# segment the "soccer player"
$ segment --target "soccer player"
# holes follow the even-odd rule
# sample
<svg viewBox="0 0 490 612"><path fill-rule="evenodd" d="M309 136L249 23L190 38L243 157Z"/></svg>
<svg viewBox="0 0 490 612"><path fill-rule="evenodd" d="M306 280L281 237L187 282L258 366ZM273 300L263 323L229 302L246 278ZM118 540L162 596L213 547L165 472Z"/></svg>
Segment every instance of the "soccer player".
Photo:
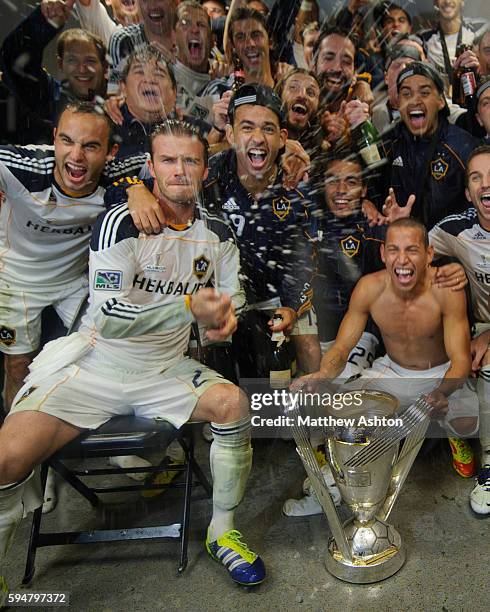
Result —
<svg viewBox="0 0 490 612"><path fill-rule="evenodd" d="M103 208L105 185L131 172L138 173L145 161L145 155L118 162L108 162L117 149L112 140L110 120L90 103L79 102L69 105L62 113L54 133L54 146L24 147L6 146L0 148L0 190L4 192L5 199L0 212L0 242L1 254L0 287L0 350L5 354L5 375L4 403L7 410L28 372L28 366L39 347L41 330L41 313L48 306L53 305L66 327L70 326L87 293L86 267L89 243L93 224Z"/></svg>
<svg viewBox="0 0 490 612"><path fill-rule="evenodd" d="M473 432L477 421L477 408L472 394L467 392L463 384L471 369L470 337L466 309L465 293L435 286L436 270L430 266L435 251L429 244L426 229L418 220L408 218L398 220L388 227L380 253L386 269L361 278L353 292L347 312L343 319L333 346L324 354L319 371L296 381L295 386L312 385L316 379L331 380L337 377L345 367L350 353L364 332L369 315L379 328L386 350L386 355L375 360L372 367L365 370L355 384L363 388L370 388L395 394L403 407L410 405L419 395L424 394L432 407L432 416L443 422L444 426L457 435Z"/></svg>
<svg viewBox="0 0 490 612"><path fill-rule="evenodd" d="M459 215L453 215L445 218L430 231L429 238L437 254L456 257L461 261L469 280L472 297L472 310L475 322L473 338L471 346L473 359L472 366L473 372L478 373L477 388L480 410L481 469L477 484L470 494L470 502L472 510L479 515L490 515L490 353L488 349L490 342L490 312L489 308L490 286L490 274L487 270L490 266L489 246L490 240L490 146L486 145L475 149L470 155L466 168L467 181L466 196L471 205L467 211Z"/></svg>
<svg viewBox="0 0 490 612"><path fill-rule="evenodd" d="M239 310L245 301L238 277L239 254L231 232L225 223L196 210L196 196L207 173L207 146L198 131L188 124L168 119L152 134L150 171L155 180L155 191L166 220L166 226L161 235L149 237L140 235L125 204L115 207L99 217L92 235L90 255L90 304L79 331L46 346L33 365L30 375L0 433L0 560L4 556L17 522L22 516L23 482L34 467L84 430L97 428L113 416L132 413L145 418L164 418L178 428L189 420L211 421L214 438L210 453L213 482L213 515L207 532L206 547L211 557L225 566L235 582L248 585L260 583L266 577L263 561L243 543L241 534L234 529L234 512L242 498L252 462L248 403L238 388L210 369L185 356L192 321L208 326L207 336L215 342L227 338L236 328L235 308Z"/></svg>

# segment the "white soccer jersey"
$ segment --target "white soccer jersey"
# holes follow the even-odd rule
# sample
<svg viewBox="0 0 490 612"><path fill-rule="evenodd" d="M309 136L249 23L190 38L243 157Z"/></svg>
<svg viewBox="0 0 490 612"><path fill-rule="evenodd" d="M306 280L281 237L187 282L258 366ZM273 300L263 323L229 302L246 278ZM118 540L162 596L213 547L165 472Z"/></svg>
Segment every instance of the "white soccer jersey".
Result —
<svg viewBox="0 0 490 612"><path fill-rule="evenodd" d="M472 207L462 214L450 215L438 223L429 233L429 239L437 255L443 255L457 258L463 266L468 277L472 296L472 307L476 322L490 322L489 298L490 294L490 233L481 227L479 223L476 209Z"/></svg>
<svg viewBox="0 0 490 612"><path fill-rule="evenodd" d="M145 162L146 156L139 156L108 163L101 178L100 185L92 194L80 198L66 196L55 183L53 175L55 163L53 146L0 147L0 188L6 195L0 211L0 278L17 287L29 290L42 286L52 287L73 282L80 278L87 268L88 248L93 224L104 207L105 185L129 174L137 174Z"/></svg>
<svg viewBox="0 0 490 612"><path fill-rule="evenodd" d="M239 253L231 229L221 220L203 213L189 226L183 229L167 227L157 237L140 234L134 225L126 204L122 204L101 215L96 223L91 242L89 274L90 282L90 305L80 327L80 334L89 335L96 351L104 361L127 370L143 370L148 373L166 370L181 359L187 348L193 316L186 304L185 296L192 295L210 283L231 296L237 310L243 306L245 299L238 279Z"/></svg>

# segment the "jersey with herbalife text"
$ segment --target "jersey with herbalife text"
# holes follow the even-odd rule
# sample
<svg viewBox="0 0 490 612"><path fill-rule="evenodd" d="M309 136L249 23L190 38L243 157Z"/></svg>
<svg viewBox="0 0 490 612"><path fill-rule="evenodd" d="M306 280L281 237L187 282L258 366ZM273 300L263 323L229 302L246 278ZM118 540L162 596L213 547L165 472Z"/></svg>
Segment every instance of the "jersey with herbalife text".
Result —
<svg viewBox="0 0 490 612"><path fill-rule="evenodd" d="M118 367L151 373L160 372L170 367L181 359L187 348L193 316L186 304L185 296L191 296L204 286L214 286L231 297L238 312L245 302L238 277L239 265L239 254L232 231L225 222L203 212L190 225L176 228L168 225L159 235L145 235L138 232L133 222L126 204L121 204L102 214L96 222L92 236L89 262L90 296L89 307L80 327L80 333L90 336L96 351L104 360Z"/></svg>
<svg viewBox="0 0 490 612"><path fill-rule="evenodd" d="M146 156L137 156L107 163L97 189L89 195L81 197L69 197L54 182L54 146L0 146L0 189L5 195L0 212L0 278L6 282L29 288L44 286L53 287L76 281L82 277L87 267L88 248L93 224L104 207L105 186L130 173L137 174L145 162Z"/></svg>
<svg viewBox="0 0 490 612"><path fill-rule="evenodd" d="M451 256L457 258L463 266L468 277L472 296L472 309L476 322L490 322L489 300L490 294L490 233L480 226L476 208L470 207L467 211L461 214L448 216L438 223L429 233L430 242L433 246L437 255Z"/></svg>

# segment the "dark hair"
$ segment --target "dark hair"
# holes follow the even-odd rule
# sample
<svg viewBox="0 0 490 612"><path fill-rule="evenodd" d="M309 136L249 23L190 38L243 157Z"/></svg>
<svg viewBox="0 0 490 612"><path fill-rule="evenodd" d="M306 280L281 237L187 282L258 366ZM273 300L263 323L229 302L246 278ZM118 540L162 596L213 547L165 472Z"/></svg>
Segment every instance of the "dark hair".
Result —
<svg viewBox="0 0 490 612"><path fill-rule="evenodd" d="M258 11L251 9L247 7L239 7L238 9L234 10L230 18L228 30L228 43L233 46L233 36L234 26L236 22L252 19L260 23L263 28L267 34L270 41L270 36L268 31L266 19L263 14Z"/></svg>
<svg viewBox="0 0 490 612"><path fill-rule="evenodd" d="M63 59L66 45L74 41L84 41L93 44L100 61L103 65L107 64L106 54L107 52L106 48L101 38L81 28L70 28L61 33L57 42L57 56L61 59Z"/></svg>
<svg viewBox="0 0 490 612"><path fill-rule="evenodd" d="M466 184L468 184L469 174L469 166L471 161L476 157L480 155L490 155L490 145L481 145L473 150L468 157L466 164L465 176L466 180Z"/></svg>
<svg viewBox="0 0 490 612"><path fill-rule="evenodd" d="M121 81L125 82L127 78L130 68L134 60L139 59L143 60L147 62L152 59L164 65L167 71L172 84L173 89L176 90L177 86L175 75L172 66L166 61L165 57L156 45L151 43L149 44L135 48L124 62L124 67L121 74Z"/></svg>
<svg viewBox="0 0 490 612"><path fill-rule="evenodd" d="M77 114L87 114L102 118L107 124L109 129L108 148L109 150L115 143L115 139L114 130L115 126L111 118L106 114L102 105L103 101L101 98L101 104L93 102L76 100L69 101L61 110L57 116L55 122L55 127L58 128L61 117L66 110Z"/></svg>
<svg viewBox="0 0 490 612"><path fill-rule="evenodd" d="M412 217L398 219L389 225L386 231L385 239L385 243L386 243L389 231L395 229L399 227L404 228L413 228L419 230L422 236L422 240L426 250L429 246L429 241L428 232L426 226L418 220Z"/></svg>
<svg viewBox="0 0 490 612"><path fill-rule="evenodd" d="M150 149L152 160L153 158L153 143L156 137L162 135L166 135L182 137L187 137L198 140L202 145L203 149L204 165L207 166L209 156L208 147L208 143L198 128L190 123L174 119L166 119L155 127L149 137L150 139Z"/></svg>
<svg viewBox="0 0 490 612"><path fill-rule="evenodd" d="M403 12L407 18L410 25L412 24L412 20L410 15L404 8L397 4L389 1L383 0L374 10L374 14L375 20L383 26L388 15L391 10L399 10Z"/></svg>
<svg viewBox="0 0 490 612"><path fill-rule="evenodd" d="M327 24L326 26L322 26L319 36L314 45L313 50L313 59L314 65L316 68L319 51L323 40L330 36L335 35L348 39L352 44L354 48L354 55L356 51L358 43L357 37L351 34L351 32L335 24Z"/></svg>
<svg viewBox="0 0 490 612"><path fill-rule="evenodd" d="M282 98L282 94L286 83L291 77L298 74L302 74L313 78L320 88L321 87L318 78L315 73L307 69L303 68L296 67L291 70L285 74L275 86L274 91L279 98Z"/></svg>

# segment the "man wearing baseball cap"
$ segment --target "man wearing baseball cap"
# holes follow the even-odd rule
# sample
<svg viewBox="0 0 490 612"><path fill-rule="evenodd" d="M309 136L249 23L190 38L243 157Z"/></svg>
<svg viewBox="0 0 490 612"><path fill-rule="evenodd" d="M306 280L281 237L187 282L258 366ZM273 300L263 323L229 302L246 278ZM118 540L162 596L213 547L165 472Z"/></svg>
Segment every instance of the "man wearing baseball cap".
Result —
<svg viewBox="0 0 490 612"><path fill-rule="evenodd" d="M232 148L212 157L206 186L206 203L221 216L225 216L234 227L240 251L241 270L251 319L261 312L282 315L282 321L269 326L274 331L293 329L293 336L303 368L311 371L320 356L316 325L306 314L311 306L304 286L311 280L308 270L309 249L306 236L308 231L308 204L311 200L303 183L298 189L288 189L283 186L282 170L280 166L280 155L287 139L286 118L281 100L268 86L254 83L241 86L229 102L229 123L226 127L226 137ZM248 365L252 377L256 375L259 354L263 353L264 334L249 334L249 324L256 328L256 323L242 319L234 342L239 346L241 337L248 347L247 351L237 350L238 357L254 354L249 364L243 363L241 376ZM250 350L251 337L258 339L257 351Z"/></svg>
<svg viewBox="0 0 490 612"><path fill-rule="evenodd" d="M450 112L444 94L444 85L441 76L429 64L414 61L399 74L397 81L401 122L393 131L390 139L386 144L388 163L384 178L384 193L391 187L394 191L393 197L403 206L411 194L416 197L411 215L421 220L429 230L445 216L462 211L466 208L465 197L465 164L470 153L477 144L474 138L465 131L449 123L447 118Z"/></svg>

